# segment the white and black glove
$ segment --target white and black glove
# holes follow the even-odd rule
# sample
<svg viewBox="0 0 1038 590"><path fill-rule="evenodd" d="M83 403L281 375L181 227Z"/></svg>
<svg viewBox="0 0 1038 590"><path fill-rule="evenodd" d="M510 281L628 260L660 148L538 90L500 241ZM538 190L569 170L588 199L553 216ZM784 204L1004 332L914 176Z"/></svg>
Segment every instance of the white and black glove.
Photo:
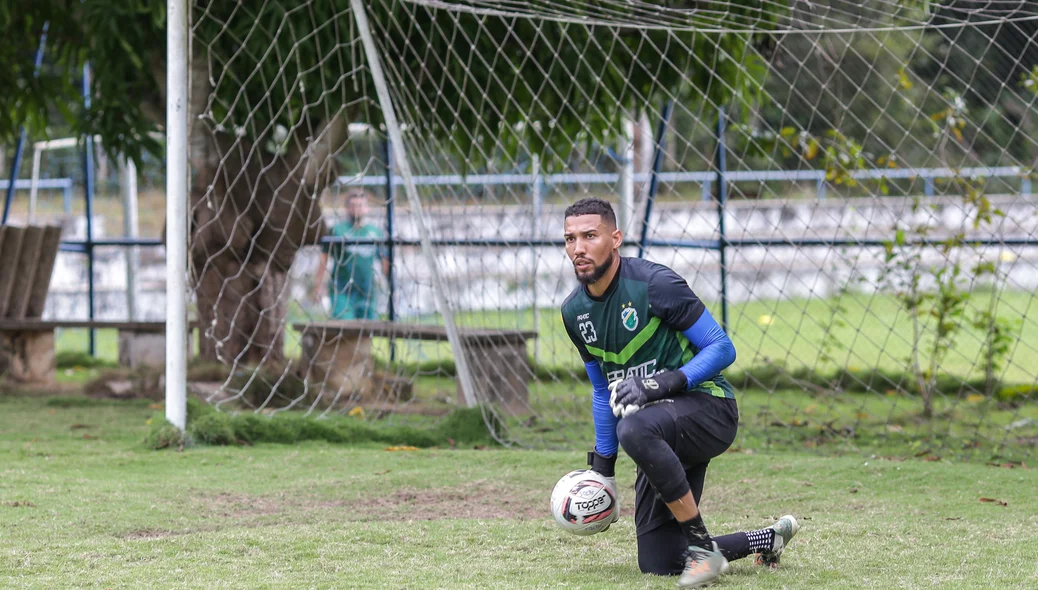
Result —
<svg viewBox="0 0 1038 590"><path fill-rule="evenodd" d="M610 457L602 456L596 451L590 451L587 458L587 462L592 471L596 472L604 477L611 492L616 502L609 525L619 520L620 514L620 509L619 496L615 478L615 465L617 458L617 454ZM609 526L602 531L608 530Z"/></svg>
<svg viewBox="0 0 1038 590"><path fill-rule="evenodd" d="M610 403L614 416L624 418L638 411L649 403L668 398L683 392L687 389L687 379L682 371L664 371L649 377L632 377L619 381L615 381L608 386L611 392Z"/></svg>

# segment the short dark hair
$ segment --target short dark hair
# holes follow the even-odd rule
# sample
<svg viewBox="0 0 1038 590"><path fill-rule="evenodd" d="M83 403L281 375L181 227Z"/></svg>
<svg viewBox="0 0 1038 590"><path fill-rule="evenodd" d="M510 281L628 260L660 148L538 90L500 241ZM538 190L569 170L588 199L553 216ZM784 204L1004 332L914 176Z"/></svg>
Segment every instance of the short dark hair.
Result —
<svg viewBox="0 0 1038 590"><path fill-rule="evenodd" d="M344 196L347 202L353 199L358 198L362 198L368 201L372 196L369 190L359 188L352 188L347 190Z"/></svg>
<svg viewBox="0 0 1038 590"><path fill-rule="evenodd" d="M617 226L615 213L610 203L603 199L595 197L589 197L580 199L569 206L565 211L565 218L586 215L599 215L605 223L613 227Z"/></svg>

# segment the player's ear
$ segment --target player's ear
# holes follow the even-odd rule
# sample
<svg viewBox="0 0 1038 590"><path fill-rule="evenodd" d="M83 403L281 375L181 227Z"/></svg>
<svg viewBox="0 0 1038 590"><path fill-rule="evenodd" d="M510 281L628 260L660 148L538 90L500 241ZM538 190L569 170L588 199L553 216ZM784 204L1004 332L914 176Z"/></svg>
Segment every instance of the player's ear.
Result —
<svg viewBox="0 0 1038 590"><path fill-rule="evenodd" d="M619 249L623 242L623 235L622 231L618 229L613 229L612 236L614 249Z"/></svg>

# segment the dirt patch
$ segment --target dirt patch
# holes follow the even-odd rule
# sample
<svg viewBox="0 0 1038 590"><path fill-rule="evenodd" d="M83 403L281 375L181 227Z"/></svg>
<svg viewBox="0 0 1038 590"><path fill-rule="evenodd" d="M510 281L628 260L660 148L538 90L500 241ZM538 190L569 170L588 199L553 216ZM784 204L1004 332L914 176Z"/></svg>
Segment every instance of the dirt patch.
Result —
<svg viewBox="0 0 1038 590"><path fill-rule="evenodd" d="M543 490L513 489L486 481L478 481L461 486L434 488L423 488L408 487L390 490L376 496L330 500L307 494L284 494L261 496L224 492L192 496L196 512L210 518L230 518L242 523L256 517L282 515L290 520L299 515L322 514L349 521L389 520L394 521L456 519L492 519L499 518L520 520L548 518L548 492Z"/></svg>
<svg viewBox="0 0 1038 590"><path fill-rule="evenodd" d="M299 508L300 504L296 499L283 494L271 496L255 496L244 494L224 492L207 494L194 497L195 502L200 512L214 516L236 518L271 515L295 508Z"/></svg>
<svg viewBox="0 0 1038 590"><path fill-rule="evenodd" d="M349 518L353 520L432 520L461 518L468 519L494 519L499 518L519 520L540 519L548 517L547 494L539 490L515 490L481 481L457 487L424 489L407 487L376 497L354 502L344 502L343 506L350 511Z"/></svg>
<svg viewBox="0 0 1038 590"><path fill-rule="evenodd" d="M154 529L136 529L121 536L127 540L142 540L159 539L174 535L181 534L173 531Z"/></svg>

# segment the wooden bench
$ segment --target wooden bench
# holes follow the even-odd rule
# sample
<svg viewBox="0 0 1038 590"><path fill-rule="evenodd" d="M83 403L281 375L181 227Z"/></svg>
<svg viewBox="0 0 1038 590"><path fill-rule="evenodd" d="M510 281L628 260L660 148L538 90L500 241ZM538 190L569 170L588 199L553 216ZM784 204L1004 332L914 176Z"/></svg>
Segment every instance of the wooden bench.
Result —
<svg viewBox="0 0 1038 590"><path fill-rule="evenodd" d="M371 320L341 320L292 324L301 335L301 360L307 381L333 392L363 392L369 388L373 365L371 354L371 339L377 337L404 340L418 340L448 342L446 328L441 325L412 324ZM525 343L538 336L535 331L459 328L462 346L479 400L488 400L498 404L513 414L529 412L528 385L532 372ZM464 393L458 381L456 392L458 404L465 404Z"/></svg>

